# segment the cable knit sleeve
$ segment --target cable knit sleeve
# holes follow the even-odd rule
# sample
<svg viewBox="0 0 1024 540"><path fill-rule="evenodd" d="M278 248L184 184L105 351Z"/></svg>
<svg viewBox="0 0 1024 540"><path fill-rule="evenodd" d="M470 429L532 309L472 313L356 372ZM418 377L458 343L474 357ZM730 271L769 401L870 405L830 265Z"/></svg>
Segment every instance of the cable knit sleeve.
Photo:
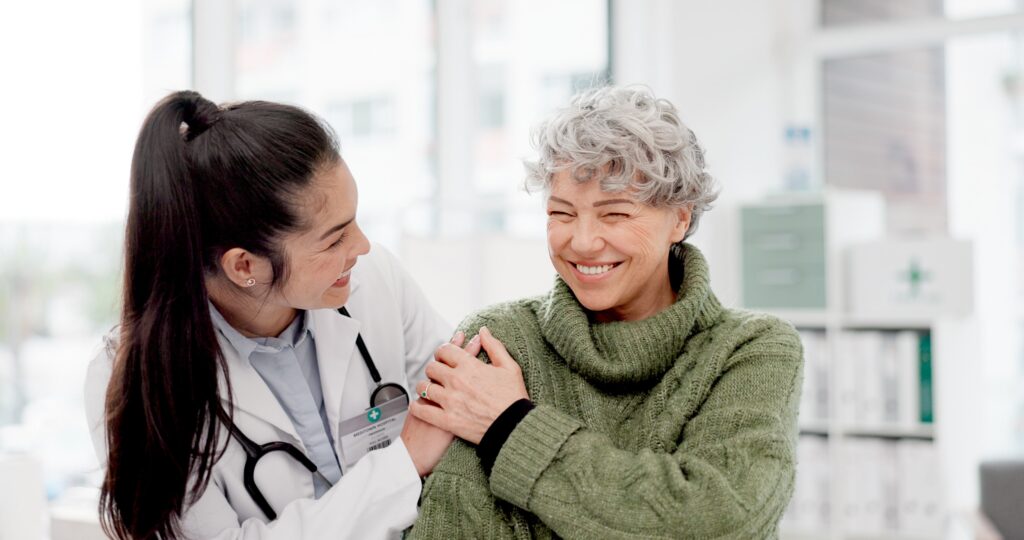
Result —
<svg viewBox="0 0 1024 540"><path fill-rule="evenodd" d="M529 521L524 511L507 502L496 499L491 492L488 478L476 453L476 447L460 439L456 439L442 460L427 479L421 496L420 513L413 528L406 532L406 539L471 539L484 538L495 539L532 538ZM495 331L495 325L501 325L495 314L501 308L494 308L487 313L478 313L470 316L460 324L458 330L465 332L467 336L476 335L481 327L486 325ZM507 347L515 347L514 342L505 334L499 331L499 336ZM522 354L513 354L522 365L525 358ZM479 357L486 362L490 361L483 351Z"/></svg>
<svg viewBox="0 0 1024 540"><path fill-rule="evenodd" d="M476 539L480 538L497 539L532 538L529 523L524 511L506 502L498 500L491 493L487 478L481 467L472 445L456 439L442 463L428 478L422 495L420 513L414 526L406 535L406 539Z"/></svg>
<svg viewBox="0 0 1024 540"><path fill-rule="evenodd" d="M685 425L681 445L672 453L649 450L634 452L618 449L607 436L582 427L577 420L550 406L540 405L521 422L501 450L490 477L492 495L534 514L558 535L567 538L771 538L792 492L795 473L795 416L799 398L802 357L798 336L790 329L778 329L748 343L733 354L696 415Z"/></svg>
<svg viewBox="0 0 1024 540"><path fill-rule="evenodd" d="M670 447L629 450L571 413L542 399L517 426L500 451L490 476L485 475L472 446L458 440L428 481L423 496L420 516L411 532L411 538L529 538L534 537L593 538L776 538L779 520L791 496L795 474L796 423L802 366L800 339L792 327L771 318L757 318L752 325L737 331L723 329L714 336L715 351L722 340L734 342L719 358L708 357L689 369L702 373L686 380L671 393L663 409L678 419ZM539 384L565 392L574 392L555 375L543 382L528 379L543 372L529 359L524 367L532 397ZM509 350L522 365L526 349ZM639 420L663 425L653 417Z"/></svg>

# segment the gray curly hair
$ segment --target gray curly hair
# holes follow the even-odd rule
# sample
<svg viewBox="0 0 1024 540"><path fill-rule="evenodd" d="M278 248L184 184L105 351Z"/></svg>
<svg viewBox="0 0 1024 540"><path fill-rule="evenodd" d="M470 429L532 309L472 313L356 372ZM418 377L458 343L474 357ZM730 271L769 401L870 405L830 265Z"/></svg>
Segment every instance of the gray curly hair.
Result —
<svg viewBox="0 0 1024 540"><path fill-rule="evenodd" d="M632 188L638 201L656 207L691 207L691 222L685 238L695 232L701 216L718 196L718 188L712 176L705 171L704 153L692 131L681 122L674 106L668 100L656 98L649 88L640 86L619 87L607 86L586 91L575 96L568 107L560 110L538 127L533 134L533 143L539 154L539 160L525 162L527 190L538 189L549 191L554 174L569 169L577 182L585 182L599 177L602 191L619 192Z"/></svg>

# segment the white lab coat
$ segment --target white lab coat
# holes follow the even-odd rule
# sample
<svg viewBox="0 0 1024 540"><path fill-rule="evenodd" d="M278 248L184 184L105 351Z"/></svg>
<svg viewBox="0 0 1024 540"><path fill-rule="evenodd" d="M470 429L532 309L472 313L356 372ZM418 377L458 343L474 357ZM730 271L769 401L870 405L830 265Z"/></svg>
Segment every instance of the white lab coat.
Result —
<svg viewBox="0 0 1024 540"><path fill-rule="evenodd" d="M270 524L244 489L242 474L246 455L236 440L231 439L223 456L214 466L209 485L198 501L184 511L183 528L188 538L259 539L383 538L394 536L414 522L422 484L401 438L385 449L368 453L352 468L345 468L338 430L339 422L366 410L374 384L354 342L360 332L384 381L404 384L411 395L435 349L450 337L451 328L429 305L418 287L385 249L374 245L369 254L361 257L353 270L348 308L353 318L347 318L332 310L311 311L323 395L335 445L344 473L340 481L316 501L311 475L298 462L278 451L261 458L254 479L279 517ZM304 450L301 440L284 410L258 373L221 337L220 342L228 367L234 398L234 421L244 434L259 444L284 440ZM103 417L104 397L111 371L110 338L116 339L116 328L108 337L108 344L89 365L85 391L87 415L95 448L102 464L106 457ZM222 375L221 396L226 396ZM228 430L221 429L222 442Z"/></svg>

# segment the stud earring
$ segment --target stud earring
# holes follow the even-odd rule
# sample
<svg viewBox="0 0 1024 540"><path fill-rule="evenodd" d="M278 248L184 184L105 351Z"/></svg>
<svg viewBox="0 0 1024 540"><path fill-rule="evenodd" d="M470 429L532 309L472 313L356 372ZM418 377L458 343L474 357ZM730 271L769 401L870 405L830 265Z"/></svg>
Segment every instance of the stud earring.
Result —
<svg viewBox="0 0 1024 540"><path fill-rule="evenodd" d="M246 287L250 287L254 286L256 283L256 279L251 277L245 280L245 285Z"/></svg>

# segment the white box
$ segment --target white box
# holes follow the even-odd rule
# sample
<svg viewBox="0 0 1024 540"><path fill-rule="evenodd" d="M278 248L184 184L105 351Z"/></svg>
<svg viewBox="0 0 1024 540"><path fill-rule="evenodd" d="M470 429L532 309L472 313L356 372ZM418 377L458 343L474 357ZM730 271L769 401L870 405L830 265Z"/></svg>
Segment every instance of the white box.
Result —
<svg viewBox="0 0 1024 540"><path fill-rule="evenodd" d="M847 307L852 315L869 318L876 317L882 318L901 317L932 319L937 316L965 316L973 310L973 267L971 242L940 238L927 240L886 240L852 245L847 250Z"/></svg>
<svg viewBox="0 0 1024 540"><path fill-rule="evenodd" d="M803 384L800 405L800 426L818 428L828 421L828 405L829 393L827 345L823 331L802 329L799 331L804 350L804 361Z"/></svg>
<svg viewBox="0 0 1024 540"><path fill-rule="evenodd" d="M929 441L903 440L898 443L897 454L899 476L898 483L899 511L898 517L900 532L911 536L939 537L946 528L945 518L946 512L940 475L938 452L933 443Z"/></svg>
<svg viewBox="0 0 1024 540"><path fill-rule="evenodd" d="M28 454L0 453L0 540L43 539L46 534L46 499L41 465Z"/></svg>

